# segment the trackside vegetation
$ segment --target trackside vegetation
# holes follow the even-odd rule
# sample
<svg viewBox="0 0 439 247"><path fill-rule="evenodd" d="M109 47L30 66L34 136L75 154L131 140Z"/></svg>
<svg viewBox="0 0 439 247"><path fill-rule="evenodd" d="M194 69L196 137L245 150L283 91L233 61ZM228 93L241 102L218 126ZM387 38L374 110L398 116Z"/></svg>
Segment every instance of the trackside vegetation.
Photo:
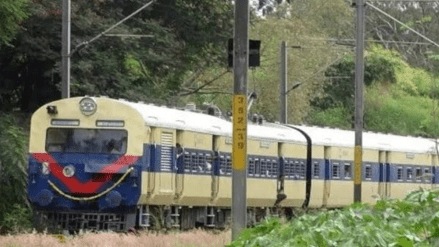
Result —
<svg viewBox="0 0 439 247"><path fill-rule="evenodd" d="M253 228L249 228L243 231L237 240L231 243L228 247L249 246L257 247L262 246L326 246L396 246L401 247L424 246L439 246L439 190L420 190L409 193L404 200L389 200L379 199L374 206L363 204L353 204L347 208L311 214L305 214L288 222L283 222L276 218L271 218Z"/></svg>
<svg viewBox="0 0 439 247"><path fill-rule="evenodd" d="M31 212L27 203L26 192L26 179L27 143L28 137L25 131L20 126L20 119L12 114L2 114L0 111L0 234L7 232L10 233L22 232L31 228Z"/></svg>

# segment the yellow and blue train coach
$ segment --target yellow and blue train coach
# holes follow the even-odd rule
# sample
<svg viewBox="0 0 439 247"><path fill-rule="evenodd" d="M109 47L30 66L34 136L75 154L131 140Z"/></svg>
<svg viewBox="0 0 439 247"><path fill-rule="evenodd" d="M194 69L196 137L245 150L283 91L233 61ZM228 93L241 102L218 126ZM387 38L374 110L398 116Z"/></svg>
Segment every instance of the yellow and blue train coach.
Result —
<svg viewBox="0 0 439 247"><path fill-rule="evenodd" d="M409 191L421 188L432 188L439 182L437 164L438 159L436 143L434 139L367 132L363 132L362 179L362 202L373 203L379 198L403 198ZM300 128L308 134L313 141L313 188L310 206L325 207L333 208L347 205L353 202L354 198L353 186L354 158L354 149L355 133L351 131L327 128L301 126Z"/></svg>
<svg viewBox="0 0 439 247"><path fill-rule="evenodd" d="M124 231L132 227L171 226L187 229L197 226L221 227L230 222L232 158L232 122L220 116L217 107L208 107L204 113L189 109L176 109L101 97L76 97L48 103L34 113L31 122L29 167L28 172L28 197L33 207L45 217L49 223L63 229L108 229ZM304 126L287 126L264 122L259 116L253 116L248 126L247 202L249 225L272 212L291 214L291 209L297 207L341 207L353 203L353 161L354 133L350 131ZM371 133L366 132L363 136L362 198L364 202L374 203L374 197L403 197L407 191L421 187L431 188L438 182L437 155L435 140Z"/></svg>

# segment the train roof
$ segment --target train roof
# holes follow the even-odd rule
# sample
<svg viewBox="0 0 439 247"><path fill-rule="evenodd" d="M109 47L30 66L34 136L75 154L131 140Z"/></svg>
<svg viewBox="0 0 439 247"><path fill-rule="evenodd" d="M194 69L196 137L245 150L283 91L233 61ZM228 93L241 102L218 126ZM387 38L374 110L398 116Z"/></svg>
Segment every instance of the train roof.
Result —
<svg viewBox="0 0 439 247"><path fill-rule="evenodd" d="M404 136L389 134L379 133L364 131L362 137L362 144L363 148L375 149L389 151L411 152L416 153L436 153L436 144L435 139L409 136ZM334 145L351 147L355 146L355 131L337 129L324 127L306 126L295 126L306 132L312 139L313 143L321 145Z"/></svg>
<svg viewBox="0 0 439 247"><path fill-rule="evenodd" d="M174 128L193 131L197 131L232 137L232 130L233 126L231 121L220 117L190 110L171 108L149 104L129 102L130 101L121 101L122 103L127 104L136 109L143 118L146 124L153 126L156 126L168 128ZM299 133L291 129L283 127L279 125L277 128L266 125L254 124L250 122L248 124L248 137L251 138L267 139L275 141L280 141L299 142L303 143L307 140Z"/></svg>
<svg viewBox="0 0 439 247"><path fill-rule="evenodd" d="M159 106L151 104L137 103L126 101L121 101L122 103L127 104L136 110L143 118L146 124L153 126L168 128L173 128L203 132L221 135L228 135L231 131L232 126L230 122L224 119L218 117L182 109L171 108L163 106Z"/></svg>
<svg viewBox="0 0 439 247"><path fill-rule="evenodd" d="M147 124L164 127L185 129L186 130L199 131L221 135L232 136L232 122L222 118L203 113L186 110L148 104L127 102L141 114ZM355 146L355 132L350 130L345 130L323 127L296 125L283 126L279 124L271 123L258 124L248 121L248 138L267 139L275 141L296 142L304 143L307 141L302 134L290 127L299 128L308 134L314 144L336 146L351 147ZM362 136L363 148L391 151L411 152L416 153L429 153L436 152L435 143L434 139L378 133L364 131Z"/></svg>
<svg viewBox="0 0 439 247"><path fill-rule="evenodd" d="M125 104L140 115L130 117L141 117L144 123L148 125L160 127L195 131L231 137L232 135L232 122L228 119L191 110L172 108L139 102L137 103L119 99L120 100L104 97L93 97L99 104L107 102L111 105ZM290 127L299 128L309 135L314 145L332 146L353 147L355 144L355 131L313 126L293 125L285 126L280 124L264 122L260 123L249 120L247 132L249 138L294 143L304 143L307 141L300 132ZM434 139L368 132L364 130L362 138L362 144L363 148L374 149L389 151L396 151L418 153L436 153L436 144ZM68 98L58 102L78 102L84 97ZM49 103L39 109L45 111L46 106L54 103Z"/></svg>

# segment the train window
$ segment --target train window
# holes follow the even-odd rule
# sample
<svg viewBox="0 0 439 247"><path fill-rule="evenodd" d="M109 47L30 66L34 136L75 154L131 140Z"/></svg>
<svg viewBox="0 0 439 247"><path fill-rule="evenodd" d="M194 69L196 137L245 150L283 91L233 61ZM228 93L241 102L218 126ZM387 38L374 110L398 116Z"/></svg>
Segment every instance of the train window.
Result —
<svg viewBox="0 0 439 247"><path fill-rule="evenodd" d="M406 171L406 176L407 180L412 180L413 178L413 173L412 168L407 168Z"/></svg>
<svg viewBox="0 0 439 247"><path fill-rule="evenodd" d="M51 152L85 153L95 153L122 154L126 153L127 147L127 139L128 135L126 130L98 129L61 128L48 128L46 135L46 151Z"/></svg>
<svg viewBox="0 0 439 247"><path fill-rule="evenodd" d="M185 172L190 173L211 173L212 169L212 164L210 163L212 158L210 153L189 152L185 152Z"/></svg>
<svg viewBox="0 0 439 247"><path fill-rule="evenodd" d="M231 161L231 156L229 155L226 156L222 155L220 157L220 174L223 175L231 175L232 170Z"/></svg>
<svg viewBox="0 0 439 247"><path fill-rule="evenodd" d="M400 181L403 179L403 168L401 167L397 167L397 180Z"/></svg>
<svg viewBox="0 0 439 247"><path fill-rule="evenodd" d="M334 178L340 178L340 164L338 163L333 163L332 176Z"/></svg>
<svg viewBox="0 0 439 247"><path fill-rule="evenodd" d="M432 175L430 172L430 169L428 168L424 168L424 172L423 177L424 182L428 182L427 183L431 181Z"/></svg>
<svg viewBox="0 0 439 247"><path fill-rule="evenodd" d="M320 166L318 162L314 162L313 167L313 177L317 178L320 177Z"/></svg>
<svg viewBox="0 0 439 247"><path fill-rule="evenodd" d="M350 163L344 163L344 178L350 179L352 175L352 168Z"/></svg>
<svg viewBox="0 0 439 247"><path fill-rule="evenodd" d="M192 165L191 158L191 153L186 151L184 153L184 165L185 163L184 169L186 173L191 172L191 163Z"/></svg>
<svg viewBox="0 0 439 247"><path fill-rule="evenodd" d="M255 161L255 176L259 177L261 173L261 162L259 158L256 158Z"/></svg>
<svg viewBox="0 0 439 247"><path fill-rule="evenodd" d="M417 182L418 180L418 182L422 180L422 172L421 168L416 168L415 171L415 178Z"/></svg>
<svg viewBox="0 0 439 247"><path fill-rule="evenodd" d="M190 164L191 168L191 172L194 173L201 173L202 171L201 163L200 158L201 158L199 154L195 152L191 153L191 162Z"/></svg>
<svg viewBox="0 0 439 247"><path fill-rule="evenodd" d="M372 169L371 165L366 165L365 170L365 179L367 180L371 180L372 178Z"/></svg>
<svg viewBox="0 0 439 247"><path fill-rule="evenodd" d="M202 173L204 173L206 169L205 165L205 158L202 153L197 153L195 157L194 156L194 160L195 172Z"/></svg>
<svg viewBox="0 0 439 247"><path fill-rule="evenodd" d="M305 176L305 163L302 161L301 160L299 167L298 174L300 178L304 178Z"/></svg>
<svg viewBox="0 0 439 247"><path fill-rule="evenodd" d="M211 153L205 153L202 157L202 165L201 163L204 173L210 174L212 171L212 166L211 162L212 160Z"/></svg>
<svg viewBox="0 0 439 247"><path fill-rule="evenodd" d="M263 177L273 177L277 175L277 170L278 170L277 166L277 162L274 160L265 159L261 159L261 171L260 169L261 174L259 174Z"/></svg>
<svg viewBox="0 0 439 247"><path fill-rule="evenodd" d="M249 160L248 173L248 175L252 177L255 176L255 164L253 159L251 157Z"/></svg>
<svg viewBox="0 0 439 247"><path fill-rule="evenodd" d="M294 161L294 164L292 165L293 167L293 175L295 178L299 178L299 175L300 165L299 161Z"/></svg>
<svg viewBox="0 0 439 247"><path fill-rule="evenodd" d="M271 160L270 173L271 176L274 177L278 175L278 171L279 169L278 165L277 160Z"/></svg>
<svg viewBox="0 0 439 247"><path fill-rule="evenodd" d="M269 165L266 160L261 160L261 172L260 170L261 174L259 174L263 177L268 177L270 176L269 169Z"/></svg>
<svg viewBox="0 0 439 247"><path fill-rule="evenodd" d="M294 167L294 163L292 161L288 160L287 159L284 165L284 173L286 177L294 177L294 171L295 171Z"/></svg>
<svg viewBox="0 0 439 247"><path fill-rule="evenodd" d="M295 161L293 166L294 168L293 173L296 179L297 178L304 178L305 174L305 166L303 162L301 161Z"/></svg>

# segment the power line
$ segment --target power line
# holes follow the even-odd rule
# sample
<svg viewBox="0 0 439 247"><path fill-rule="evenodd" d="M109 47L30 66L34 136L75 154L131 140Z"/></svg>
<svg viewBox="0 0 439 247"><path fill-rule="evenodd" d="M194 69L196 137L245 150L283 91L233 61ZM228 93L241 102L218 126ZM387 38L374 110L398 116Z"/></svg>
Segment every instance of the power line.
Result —
<svg viewBox="0 0 439 247"><path fill-rule="evenodd" d="M434 2L439 3L439 1L435 0L369 0L366 2L413 2L417 3L422 2Z"/></svg>
<svg viewBox="0 0 439 247"><path fill-rule="evenodd" d="M415 30L397 19L387 13L375 6L369 3L366 3L366 5L370 6L370 7L384 15L389 18L401 25L408 29L419 36L426 40L437 47L439 47L439 44L438 44L430 39L424 35Z"/></svg>
<svg viewBox="0 0 439 247"><path fill-rule="evenodd" d="M140 34L103 34L103 36L116 37L124 37L139 38L146 37L150 38L154 37L154 35Z"/></svg>
<svg viewBox="0 0 439 247"><path fill-rule="evenodd" d="M432 43L426 42L416 42L402 41L386 40L382 40L368 39L364 41L366 42L377 43L391 43L405 45L433 45ZM337 43L338 42L355 42L355 39L348 39L328 38L329 39L321 38L307 38L303 40L306 41L318 41L333 42Z"/></svg>
<svg viewBox="0 0 439 247"><path fill-rule="evenodd" d="M109 36L112 34L106 34L110 31L124 22L140 12L144 9L146 8L156 1L157 0L151 0L151 1L147 3L118 22L102 32L97 35L91 39L90 40L79 43L71 52L70 56L84 46L88 45L101 37L106 35Z"/></svg>

